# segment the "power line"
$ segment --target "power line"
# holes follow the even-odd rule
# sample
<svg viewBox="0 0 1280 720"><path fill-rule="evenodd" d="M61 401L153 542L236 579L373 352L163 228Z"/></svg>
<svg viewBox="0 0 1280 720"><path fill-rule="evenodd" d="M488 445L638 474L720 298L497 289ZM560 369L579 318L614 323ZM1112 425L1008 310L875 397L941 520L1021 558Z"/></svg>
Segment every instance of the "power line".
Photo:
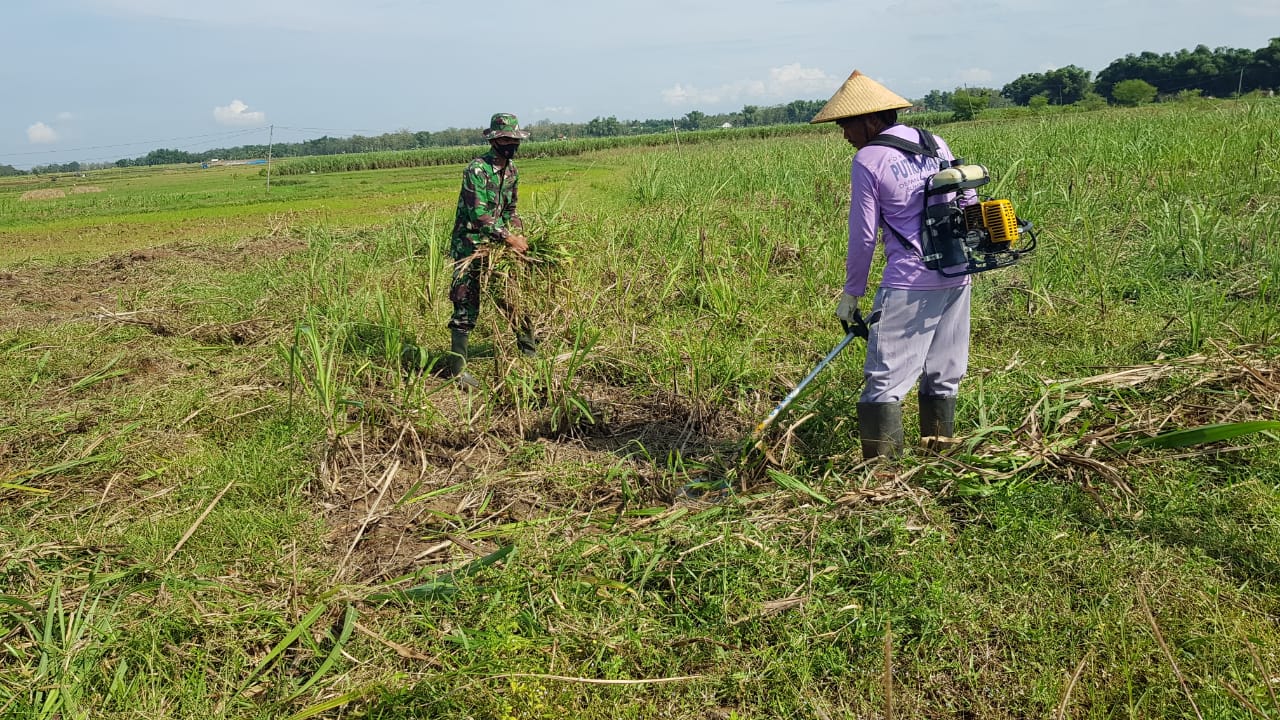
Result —
<svg viewBox="0 0 1280 720"><path fill-rule="evenodd" d="M251 129L208 134L155 140L146 140L127 143L104 145L89 146L74 148L8 153L7 157L14 157L77 152L89 151L113 148L128 147L139 145L147 145L206 138L230 138L261 131L257 128Z"/></svg>
<svg viewBox="0 0 1280 720"><path fill-rule="evenodd" d="M26 155L79 152L85 150L96 150L137 146L150 146L149 150L164 149L174 149L186 152L191 152L206 149L215 140L224 142L260 133L264 128L256 127L240 130L157 140L109 145L93 146L63 150L43 151L39 153L22 153ZM124 159L118 154L77 158L75 162L86 164L109 163ZM194 141L168 148L157 148L156 144L173 142L179 140ZM30 170L40 163L28 161L23 169ZM52 166L66 163L51 162ZM221 149L234 149L235 146L229 146ZM4 164L4 158L0 158L0 164Z"/></svg>
<svg viewBox="0 0 1280 720"><path fill-rule="evenodd" d="M110 156L104 156L80 160L77 162L92 164L114 162L123 159L129 159L114 155ZM206 143L198 143L166 149L176 150L189 153L197 151L197 145L203 145ZM212 150L215 148L199 148L204 151ZM234 148L219 148L229 150ZM245 147L243 145L236 147Z"/></svg>
<svg viewBox="0 0 1280 720"><path fill-rule="evenodd" d="M368 129L345 129L323 128L295 127L275 125L277 129L305 132L340 133L358 134L359 133L375 133L386 134L386 131L381 132L376 130Z"/></svg>
<svg viewBox="0 0 1280 720"><path fill-rule="evenodd" d="M208 145L260 133L264 128L256 127L239 130L148 140L142 140L126 143L108 144L59 149L6 153L0 157L0 164L9 159L32 158L29 162L16 164L26 165L28 169L40 163L36 156L64 155L76 153L145 146L151 151L169 143L189 141L173 149L187 150L197 145ZM380 131L371 129L300 127L273 125L275 130L291 131L297 133L317 133L345 135L355 135L363 133L376 136L400 131ZM122 159L118 156L95 156L76 160L82 163L92 163L109 162Z"/></svg>

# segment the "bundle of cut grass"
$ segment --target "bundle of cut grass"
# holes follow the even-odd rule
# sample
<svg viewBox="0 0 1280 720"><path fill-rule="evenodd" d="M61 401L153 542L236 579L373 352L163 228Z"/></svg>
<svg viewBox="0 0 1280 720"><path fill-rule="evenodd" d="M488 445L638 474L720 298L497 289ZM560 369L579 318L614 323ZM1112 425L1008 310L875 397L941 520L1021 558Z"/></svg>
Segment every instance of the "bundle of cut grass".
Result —
<svg viewBox="0 0 1280 720"><path fill-rule="evenodd" d="M565 271L572 262L574 255L563 224L547 223L538 216L524 224L529 248L522 254L506 246L494 245L489 250L486 271L486 285L499 294L502 300L511 310L532 320L536 325L543 326L560 310L559 298L565 283Z"/></svg>

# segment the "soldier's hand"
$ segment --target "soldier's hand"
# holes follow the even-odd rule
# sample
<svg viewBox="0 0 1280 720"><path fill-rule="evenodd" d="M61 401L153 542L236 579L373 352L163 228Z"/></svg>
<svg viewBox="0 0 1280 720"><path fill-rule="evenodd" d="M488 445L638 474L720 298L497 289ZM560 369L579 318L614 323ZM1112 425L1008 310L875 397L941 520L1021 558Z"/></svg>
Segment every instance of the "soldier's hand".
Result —
<svg viewBox="0 0 1280 720"><path fill-rule="evenodd" d="M528 249L528 242L525 236L520 234L514 234L508 236L506 239L506 244L518 253L523 255Z"/></svg>

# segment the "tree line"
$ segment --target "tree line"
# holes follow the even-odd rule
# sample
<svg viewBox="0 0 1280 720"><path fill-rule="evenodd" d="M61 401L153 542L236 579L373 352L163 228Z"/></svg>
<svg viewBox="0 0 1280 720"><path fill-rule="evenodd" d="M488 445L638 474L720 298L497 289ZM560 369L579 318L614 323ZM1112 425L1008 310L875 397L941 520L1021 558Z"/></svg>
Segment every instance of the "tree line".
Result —
<svg viewBox="0 0 1280 720"><path fill-rule="evenodd" d="M1016 107L1077 106L1092 110L1110 104L1135 105L1160 99L1198 95L1224 97L1280 89L1280 36L1258 50L1198 47L1162 54L1147 51L1115 60L1095 76L1074 64L1042 73L1026 73L1000 88L968 87L947 91L933 90L915 102L919 109L951 112L954 120L972 119L988 108ZM76 162L38 166L30 171L36 174L75 172L92 169L206 162L210 159L239 160L271 156L280 158L410 150L484 144L483 128L451 128L434 132L402 130L375 136L323 137L301 142L241 146L192 152L174 149L157 149L141 157L94 164ZM799 100L772 106L746 105L739 111L711 115L694 109L681 117L641 120L620 120L615 116L597 117L585 123L563 123L539 119L528 126L533 140L548 141L622 136L733 127L749 127L808 122L825 104L825 100ZM10 166L0 164L0 176L25 173Z"/></svg>
<svg viewBox="0 0 1280 720"><path fill-rule="evenodd" d="M1195 49L1162 54L1147 51L1115 60L1093 78L1088 70L1072 65L1046 72L1024 74L1001 88L959 88L952 92L932 91L919 102L929 110L953 110L957 119L970 119L983 109L1016 106L1081 105L1087 107L1100 107L1111 103L1130 106L1161 99L1197 95L1227 97L1257 92L1271 92L1280 87L1280 38L1272 38L1267 46L1254 51L1222 47L1214 49L1199 44Z"/></svg>

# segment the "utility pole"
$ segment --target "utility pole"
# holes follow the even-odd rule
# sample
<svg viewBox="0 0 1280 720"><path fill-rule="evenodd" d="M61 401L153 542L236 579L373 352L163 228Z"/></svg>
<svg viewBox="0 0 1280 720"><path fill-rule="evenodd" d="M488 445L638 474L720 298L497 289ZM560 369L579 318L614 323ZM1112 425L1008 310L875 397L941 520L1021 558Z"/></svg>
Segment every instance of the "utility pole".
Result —
<svg viewBox="0 0 1280 720"><path fill-rule="evenodd" d="M270 178L272 154L273 132L274 125L273 124L269 126L269 137L267 163L267 173L266 188L268 192L270 188Z"/></svg>
<svg viewBox="0 0 1280 720"><path fill-rule="evenodd" d="M1244 67L1242 66L1240 70L1237 93L1237 98L1242 94L1242 86Z"/></svg>

